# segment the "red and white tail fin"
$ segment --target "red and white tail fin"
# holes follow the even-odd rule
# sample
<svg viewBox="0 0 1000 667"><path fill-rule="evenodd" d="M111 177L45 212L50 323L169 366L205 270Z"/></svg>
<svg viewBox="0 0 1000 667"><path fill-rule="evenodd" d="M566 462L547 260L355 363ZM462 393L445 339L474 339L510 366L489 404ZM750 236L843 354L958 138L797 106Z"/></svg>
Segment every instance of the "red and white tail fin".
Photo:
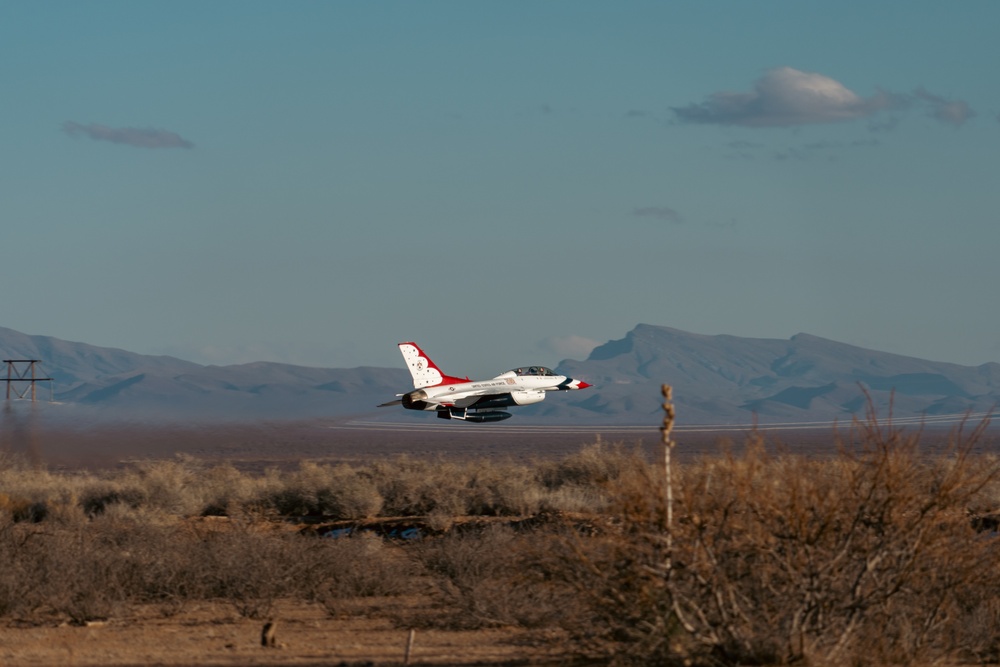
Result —
<svg viewBox="0 0 1000 667"><path fill-rule="evenodd" d="M459 378L445 375L429 357L414 342L406 342L398 345L413 379L415 389L448 384L454 384L468 382L468 378Z"/></svg>

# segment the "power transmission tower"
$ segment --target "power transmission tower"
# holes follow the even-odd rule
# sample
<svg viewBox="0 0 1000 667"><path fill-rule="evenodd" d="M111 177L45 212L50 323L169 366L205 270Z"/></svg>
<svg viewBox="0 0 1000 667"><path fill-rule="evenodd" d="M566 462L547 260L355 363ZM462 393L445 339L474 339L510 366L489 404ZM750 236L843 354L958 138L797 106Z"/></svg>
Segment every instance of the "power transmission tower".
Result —
<svg viewBox="0 0 1000 667"><path fill-rule="evenodd" d="M6 399L10 400L12 396L19 399L24 399L30 391L30 398L33 403L36 399L36 386L38 382L49 382L50 394L50 401L52 390L52 377L39 377L39 370L40 360L10 360L3 360L7 367L6 382Z"/></svg>

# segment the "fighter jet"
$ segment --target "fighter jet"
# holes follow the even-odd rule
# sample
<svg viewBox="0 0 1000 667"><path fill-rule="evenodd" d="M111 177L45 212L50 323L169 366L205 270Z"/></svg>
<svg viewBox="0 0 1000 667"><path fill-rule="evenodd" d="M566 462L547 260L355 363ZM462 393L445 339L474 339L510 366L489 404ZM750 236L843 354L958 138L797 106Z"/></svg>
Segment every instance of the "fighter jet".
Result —
<svg viewBox="0 0 1000 667"><path fill-rule="evenodd" d="M500 408L537 403L544 400L547 391L586 389L590 384L561 375L543 366L524 366L507 371L489 380L471 381L468 377L462 378L446 375L413 341L398 345L413 379L414 391L396 395L402 398L377 406L382 407L400 405L409 410L436 411L438 418L460 420L477 423L502 421L513 416Z"/></svg>

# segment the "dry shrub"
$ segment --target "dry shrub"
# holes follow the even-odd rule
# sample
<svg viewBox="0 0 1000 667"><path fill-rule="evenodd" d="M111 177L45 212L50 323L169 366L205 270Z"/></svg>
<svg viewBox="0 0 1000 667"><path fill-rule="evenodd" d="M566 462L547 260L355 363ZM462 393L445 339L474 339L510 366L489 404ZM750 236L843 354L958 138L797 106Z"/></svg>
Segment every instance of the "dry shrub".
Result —
<svg viewBox="0 0 1000 667"><path fill-rule="evenodd" d="M188 601L206 597L208 587L198 544L192 532L182 523L158 511L110 506L106 512L92 521L91 531L102 535L105 541L114 546L115 565L120 583L129 601L157 605L164 616L180 612Z"/></svg>
<svg viewBox="0 0 1000 667"><path fill-rule="evenodd" d="M623 478L640 474L647 469L648 463L638 446L628 451L621 442L608 446L598 437L594 443L560 460L539 463L537 467L537 478L545 491L541 504L541 509L551 511L601 513L608 509L607 487Z"/></svg>
<svg viewBox="0 0 1000 667"><path fill-rule="evenodd" d="M0 459L0 512L24 522L54 519L64 522L78 522L101 515L111 507L144 510L177 517L226 516L268 507L285 516L323 516L355 520L377 516L523 516L545 511L600 511L606 504L604 486L643 462L639 452L626 452L622 446L606 447L600 441L561 461L536 463L530 466L496 461L462 462L416 459L404 456L357 467L304 462L292 473L271 469L262 475L243 474L231 465L208 466L192 457L178 456L173 459L135 462L123 470L94 474L57 474L24 465L17 458Z"/></svg>
<svg viewBox="0 0 1000 667"><path fill-rule="evenodd" d="M75 475L55 474L40 468L27 466L18 457L8 457L0 463L0 515L5 515L17 521L37 522L41 521L78 522L84 518L79 510L79 494L94 480L88 475Z"/></svg>
<svg viewBox="0 0 1000 667"><path fill-rule="evenodd" d="M46 550L41 562L45 579L40 589L39 606L46 605L78 624L96 620L105 620L126 609L129 601L126 579L128 575L122 564L127 555L116 542L114 533L82 527L63 528L45 535Z"/></svg>
<svg viewBox="0 0 1000 667"><path fill-rule="evenodd" d="M227 523L224 529L205 531L192 550L199 567L194 576L203 583L205 597L227 600L241 616L257 619L269 616L279 598L296 596L307 586L319 561L316 542L285 530L266 517L246 515Z"/></svg>
<svg viewBox="0 0 1000 667"><path fill-rule="evenodd" d="M361 533L350 537L328 538L320 540L318 564L309 574L314 583L316 596L330 615L338 615L342 609L344 600L361 597L375 597L404 595L416 590L419 571L414 562L401 548L373 534Z"/></svg>
<svg viewBox="0 0 1000 667"><path fill-rule="evenodd" d="M41 603L40 586L45 580L46 573L43 564L45 548L36 526L17 524L7 518L0 520L0 561L3 565L0 569L0 616L16 616L28 613Z"/></svg>
<svg viewBox="0 0 1000 667"><path fill-rule="evenodd" d="M500 516L523 516L545 511L598 511L606 505L604 488L609 481L646 465L640 451L627 452L619 445L606 449L600 441L576 454L556 463L542 462L527 466L509 462L481 461L470 463L412 459L405 456L372 464L361 472L373 480L384 500L383 516L432 515L436 517L471 515Z"/></svg>
<svg viewBox="0 0 1000 667"><path fill-rule="evenodd" d="M24 522L24 521L36 523L43 521L48 515L48 508L45 502L33 502L27 498L12 497L4 493L0 493L0 516L7 516L14 522Z"/></svg>
<svg viewBox="0 0 1000 667"><path fill-rule="evenodd" d="M157 545L143 535L103 521L90 525L81 524L67 525L57 524L41 525L0 523L0 605L0 615L27 617L37 614L55 614L76 623L106 619L127 608L129 603L139 599L132 584L138 573L148 577L151 573L133 564L135 548L157 549ZM157 551L152 561L162 560L164 551L169 554L172 550ZM168 545L165 539L159 547Z"/></svg>
<svg viewBox="0 0 1000 667"><path fill-rule="evenodd" d="M138 465L135 480L127 479L126 484L141 490L144 496L142 505L178 516L194 516L200 513L205 503L202 483L203 473L202 463L189 456L179 455L171 460L146 462Z"/></svg>
<svg viewBox="0 0 1000 667"><path fill-rule="evenodd" d="M486 461L459 463L440 460L418 460L403 456L392 460L372 464L367 471L378 487L385 501L384 514L389 516L433 515L438 517L443 516L486 515L491 516L532 514L540 509L542 493L532 470L524 466Z"/></svg>
<svg viewBox="0 0 1000 667"><path fill-rule="evenodd" d="M203 485L203 470L201 464L191 457L179 456L172 460L148 461L138 463L126 470L108 478L87 480L79 492L79 503L85 514L92 517L102 514L111 505L121 505L136 509L146 509L180 517L198 515L205 504Z"/></svg>
<svg viewBox="0 0 1000 667"><path fill-rule="evenodd" d="M597 486L565 485L545 492L540 505L540 510L554 512L585 513L604 513L608 508L608 496L606 488Z"/></svg>
<svg viewBox="0 0 1000 667"><path fill-rule="evenodd" d="M545 493L537 482L534 471L524 466L519 466L489 462L480 462L468 469L467 494L465 513L469 515L500 516L522 516L535 514L541 509Z"/></svg>
<svg viewBox="0 0 1000 667"><path fill-rule="evenodd" d="M440 460L434 461L422 460L401 456L392 460L376 462L367 467L366 472L383 498L383 516L403 516L426 515L436 511L458 516L466 513L468 494L467 477L460 464Z"/></svg>
<svg viewBox="0 0 1000 667"><path fill-rule="evenodd" d="M88 517L94 517L104 513L110 507L114 506L136 508L142 506L145 498L145 494L142 489L132 486L127 486L117 481L101 481L86 488L82 493L79 501L82 509Z"/></svg>
<svg viewBox="0 0 1000 667"><path fill-rule="evenodd" d="M234 513L238 513L240 509L259 502L260 497L267 495L266 486L271 477L253 478L242 473L230 464L221 464L210 468L205 471L200 482L204 499L204 504L199 512L203 516L227 516Z"/></svg>
<svg viewBox="0 0 1000 667"><path fill-rule="evenodd" d="M976 536L966 514L983 488L997 478L998 468L968 455L985 424L967 437L956 436L950 454L932 459L919 455L919 436L882 426L873 418L856 426L850 441L861 443L832 460L767 455L759 439L753 437L742 455L706 460L684 467L675 486L674 525L667 528L661 481L647 473L620 485L613 500L621 528L590 539L569 540L551 570L572 585L588 604L591 622L574 629L591 650L615 655L617 662L704 663L883 663L995 655L993 635L970 631L972 621L984 628L997 619L992 594L1000 583L995 544Z"/></svg>
<svg viewBox="0 0 1000 667"><path fill-rule="evenodd" d="M579 452L570 455L558 461L539 464L538 478L548 489L558 489L566 486L577 487L602 487L626 474L646 469L647 463L639 447L627 451L622 443L616 443L608 448L598 436L594 444L583 447Z"/></svg>
<svg viewBox="0 0 1000 667"><path fill-rule="evenodd" d="M517 533L504 526L492 526L481 532L455 533L420 544L415 548L416 556L435 580L451 612L438 621L451 628L476 628L513 625L540 627L554 624L570 608L566 588L551 585L537 566L540 554L548 547L548 540L531 533Z"/></svg>
<svg viewBox="0 0 1000 667"><path fill-rule="evenodd" d="M274 490L267 501L280 515L291 516L317 515L345 519L369 518L377 515L382 508L383 499L373 482L347 465L332 466L303 461L297 471L291 475L283 487Z"/></svg>

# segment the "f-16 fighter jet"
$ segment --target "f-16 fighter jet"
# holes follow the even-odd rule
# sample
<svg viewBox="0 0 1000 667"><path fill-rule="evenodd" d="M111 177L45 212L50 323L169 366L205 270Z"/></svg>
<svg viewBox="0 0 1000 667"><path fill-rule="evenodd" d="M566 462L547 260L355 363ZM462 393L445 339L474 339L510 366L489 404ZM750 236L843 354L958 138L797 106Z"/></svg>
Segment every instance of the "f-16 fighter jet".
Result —
<svg viewBox="0 0 1000 667"><path fill-rule="evenodd" d="M399 343L399 348L412 376L415 390L399 395L400 399L382 404L377 407L400 405L410 410L436 411L439 418L461 420L478 423L502 421L513 416L502 408L541 402L548 391L586 389L591 384L554 373L551 369L541 366L525 366L505 372L489 380L473 381L444 374L430 358L413 342Z"/></svg>

